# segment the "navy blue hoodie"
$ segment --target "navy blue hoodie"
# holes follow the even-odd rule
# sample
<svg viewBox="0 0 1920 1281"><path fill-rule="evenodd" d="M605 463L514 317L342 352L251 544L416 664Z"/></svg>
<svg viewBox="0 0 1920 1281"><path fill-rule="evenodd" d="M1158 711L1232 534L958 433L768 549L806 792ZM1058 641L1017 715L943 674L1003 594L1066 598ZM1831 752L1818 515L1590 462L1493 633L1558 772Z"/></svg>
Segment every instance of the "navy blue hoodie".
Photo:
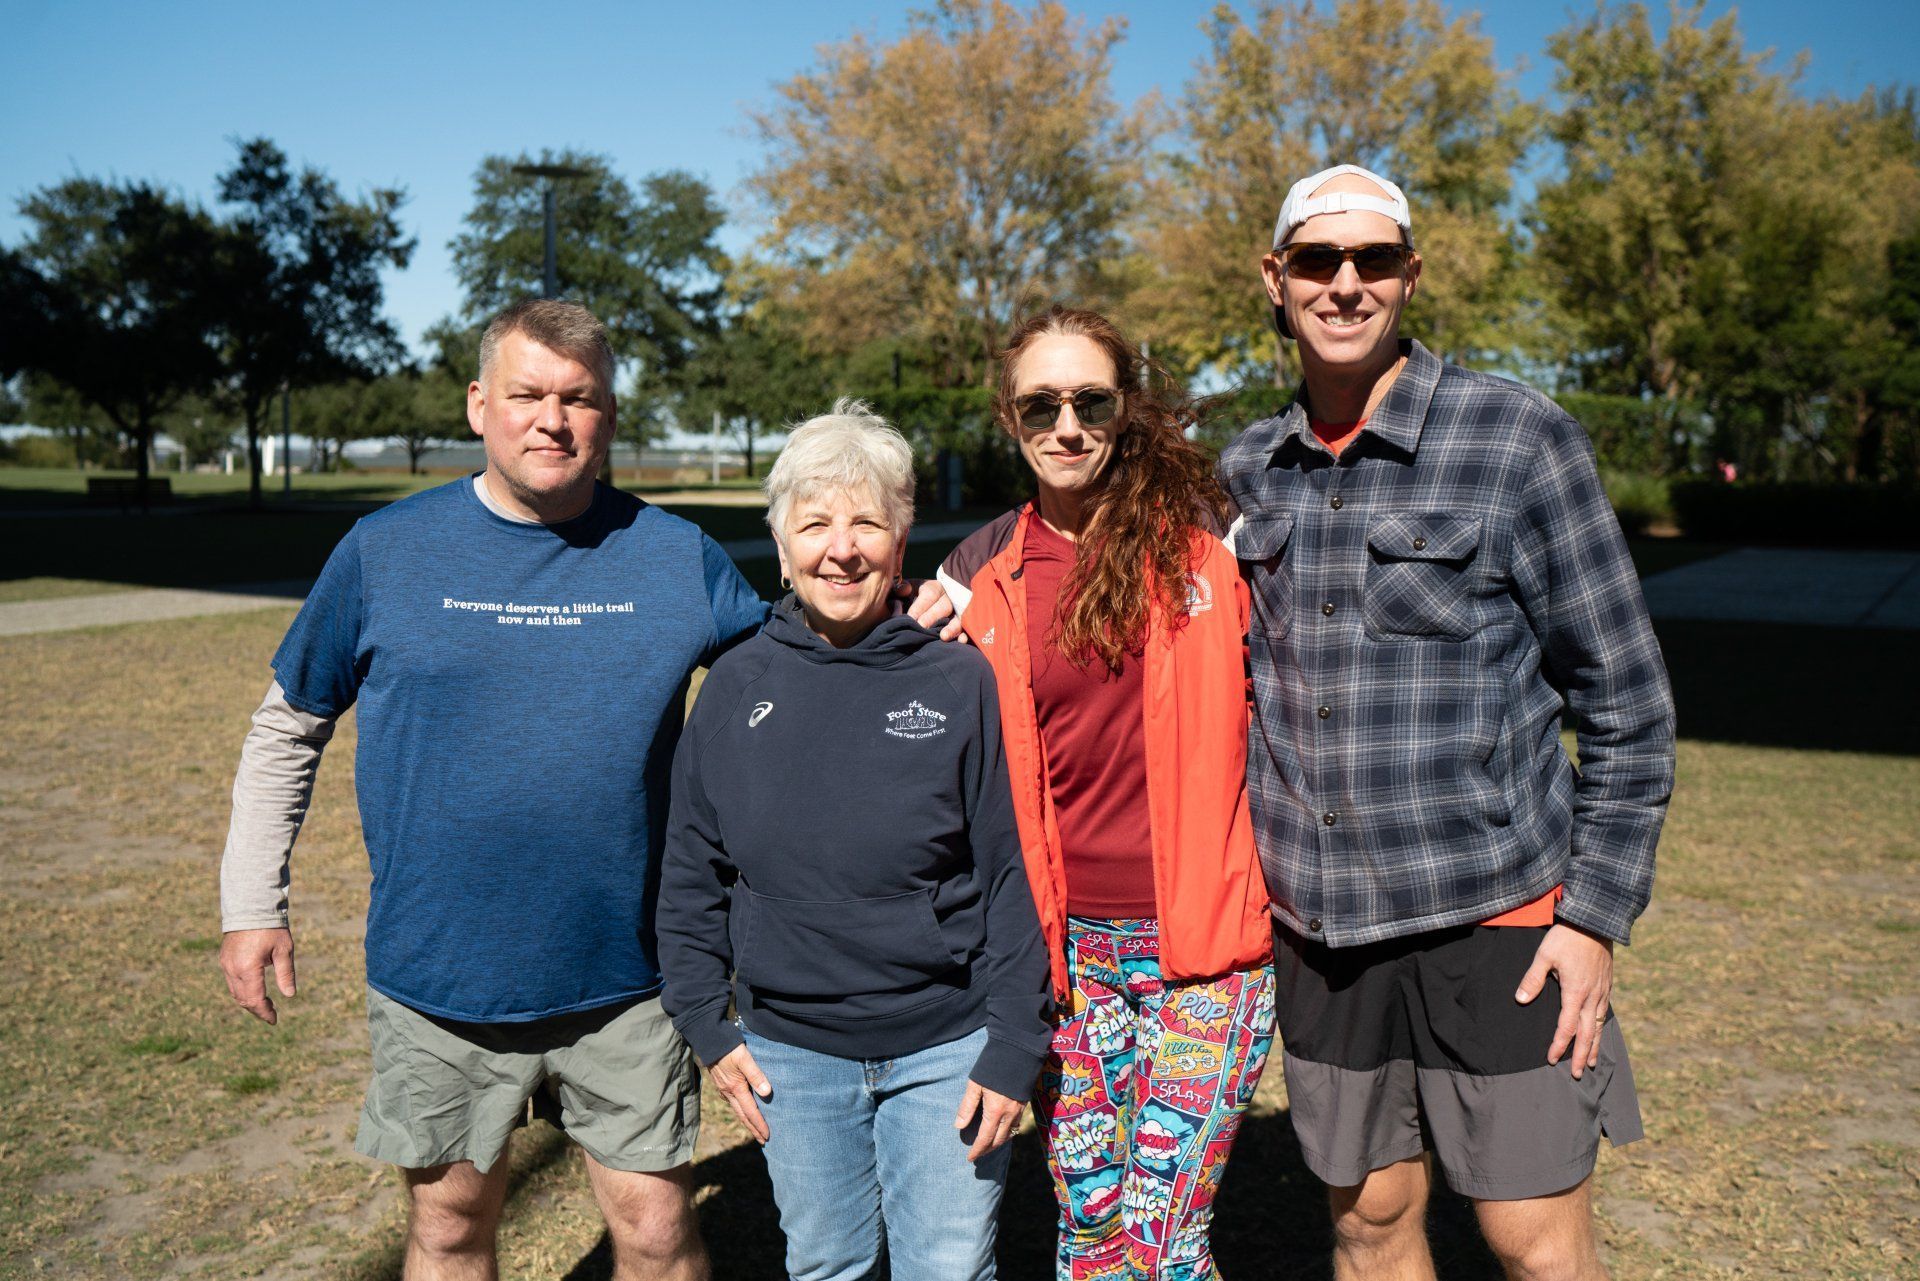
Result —
<svg viewBox="0 0 1920 1281"><path fill-rule="evenodd" d="M1047 955L1028 886L1012 807L993 674L970 647L944 643L903 615L884 620L856 645L838 650L808 629L796 601L789 595L762 630L713 665L675 755L668 834L657 914L664 1006L699 1058L710 1066L742 1042L728 1015L729 996L756 1035L843 1058L894 1057L961 1038L985 1025L989 1040L969 1076L978 1084L1015 1100L1027 1099L1049 1045Z"/></svg>

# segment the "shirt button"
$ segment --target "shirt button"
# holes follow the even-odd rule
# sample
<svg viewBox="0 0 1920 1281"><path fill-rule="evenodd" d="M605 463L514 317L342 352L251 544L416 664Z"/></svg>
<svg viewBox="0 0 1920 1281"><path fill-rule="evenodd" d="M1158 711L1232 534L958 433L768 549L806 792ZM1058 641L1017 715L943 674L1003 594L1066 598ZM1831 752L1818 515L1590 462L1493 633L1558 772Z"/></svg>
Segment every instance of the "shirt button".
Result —
<svg viewBox="0 0 1920 1281"><path fill-rule="evenodd" d="M1333 812L1328 812L1323 815L1323 823L1330 827L1336 824L1337 820L1337 814Z"/></svg>
<svg viewBox="0 0 1920 1281"><path fill-rule="evenodd" d="M1330 507L1334 510L1338 510L1342 508L1343 504L1343 500L1338 496L1334 496L1330 501Z"/></svg>
<svg viewBox="0 0 1920 1281"><path fill-rule="evenodd" d="M1322 923L1320 918L1311 918L1308 923L1308 932L1317 933L1322 931Z"/></svg>
<svg viewBox="0 0 1920 1281"><path fill-rule="evenodd" d="M1320 719L1328 719L1331 715L1331 708L1328 706L1320 706L1317 710L1317 714Z"/></svg>
<svg viewBox="0 0 1920 1281"><path fill-rule="evenodd" d="M1326 602L1321 606L1323 615L1328 616L1332 616L1335 612L1335 605L1331 602Z"/></svg>
<svg viewBox="0 0 1920 1281"><path fill-rule="evenodd" d="M1427 540L1423 537L1416 537L1413 541L1412 545L1415 551L1424 550L1427 545Z"/></svg>

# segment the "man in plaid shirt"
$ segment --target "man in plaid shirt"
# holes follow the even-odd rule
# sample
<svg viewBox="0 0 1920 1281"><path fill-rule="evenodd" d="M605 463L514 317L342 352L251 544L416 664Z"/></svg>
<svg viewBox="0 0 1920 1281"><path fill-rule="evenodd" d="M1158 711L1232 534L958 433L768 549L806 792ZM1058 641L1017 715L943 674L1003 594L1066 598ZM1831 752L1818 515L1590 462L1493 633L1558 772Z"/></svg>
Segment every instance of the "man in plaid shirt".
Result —
<svg viewBox="0 0 1920 1281"><path fill-rule="evenodd" d="M1248 787L1275 917L1279 1018L1291 1114L1308 1164L1331 1186L1338 1277L1432 1278L1423 1214L1433 1164L1475 1204L1487 1240L1512 1277L1601 1278L1588 1189L1600 1137L1627 1143L1642 1133L1626 1047L1611 1009L1612 954L1650 898L1654 852L1673 778L1673 712L1666 676L1633 567L1581 427L1547 398L1513 383L1449 366L1397 330L1421 276L1406 198L1392 182L1351 165L1297 182L1284 203L1263 273L1281 333L1298 341L1305 385L1282 415L1249 427L1222 454L1219 474L1239 510L1230 538L1253 593L1254 710ZM1578 715L1579 769L1562 750L1559 726L1566 706Z"/></svg>

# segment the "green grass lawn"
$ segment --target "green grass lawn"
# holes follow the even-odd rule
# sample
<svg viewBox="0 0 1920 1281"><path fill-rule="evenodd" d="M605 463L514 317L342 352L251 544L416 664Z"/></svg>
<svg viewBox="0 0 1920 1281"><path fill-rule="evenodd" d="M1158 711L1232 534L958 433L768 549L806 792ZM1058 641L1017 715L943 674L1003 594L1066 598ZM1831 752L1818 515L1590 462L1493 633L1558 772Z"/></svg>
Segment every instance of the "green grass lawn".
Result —
<svg viewBox="0 0 1920 1281"><path fill-rule="evenodd" d="M244 477L187 475L196 486L188 500L147 513L84 509L82 472L0 468L0 515L0 531L9 535L0 551L0 604L146 587L197 587L312 579L353 522L377 505L454 478L450 475L369 474L298 476L292 505L271 494L264 511L246 510ZM771 540L759 505L700 501L701 491L681 488L665 491L670 511L696 523L718 541ZM953 542L910 541L909 571L928 576ZM778 573L771 560L745 564L751 581L764 593L776 591ZM961 514L926 512L926 523L989 519L995 512L975 510ZM65 506L39 502L46 494L61 498Z"/></svg>
<svg viewBox="0 0 1920 1281"><path fill-rule="evenodd" d="M385 470L295 474L289 493L278 474L263 478L263 499L269 506L289 502L385 503L465 474L465 469L429 469L417 475ZM67 468L29 468L0 466L0 510L56 510L86 507L87 479L135 477L133 471ZM247 500L249 489L247 474L156 471L153 476L166 479L177 503L188 506L226 505ZM617 478L622 487L644 493L654 490L687 490L687 485L635 484L629 474ZM757 481L726 479L716 489L728 492L757 489Z"/></svg>
<svg viewBox="0 0 1920 1281"><path fill-rule="evenodd" d="M368 877L353 800L353 717L329 752L293 869L301 989L272 1030L231 1008L212 961L219 929L213 887L235 754L291 610L0 640L0 997L0 1277L302 1277L386 1281L399 1276L400 1200L394 1173L353 1156L350 1142L367 1068L360 947ZM1920 1278L1920 964L1920 748L1911 633L1702 624L1662 625L1684 740L1653 906L1620 958L1618 1004L1630 1039L1650 1140L1602 1155L1597 1176L1604 1247L1617 1279ZM1329 1276L1322 1194L1299 1160L1278 1070L1265 1077L1219 1205L1215 1241L1228 1278ZM518 1139L502 1248L504 1276L607 1278L609 1255L576 1151L540 1125ZM777 1276L780 1242L759 1153L711 1098L696 1168L703 1224L721 1278ZM1053 1207L1032 1135L1020 1139L1004 1214L1002 1274L1016 1281L1048 1275ZM1431 1215L1444 1278L1493 1277L1461 1200L1440 1196Z"/></svg>
<svg viewBox="0 0 1920 1281"><path fill-rule="evenodd" d="M294 475L291 495L283 493L281 476L270 476L263 480L263 497L267 503L327 501L354 503L384 503L450 479L456 472L427 473L416 476L384 471ZM126 471L0 467L0 510L55 510L86 507L86 481L91 478L117 477L131 479L135 473ZM153 476L166 478L178 504L193 507L244 502L248 495L248 478L244 473L154 472Z"/></svg>

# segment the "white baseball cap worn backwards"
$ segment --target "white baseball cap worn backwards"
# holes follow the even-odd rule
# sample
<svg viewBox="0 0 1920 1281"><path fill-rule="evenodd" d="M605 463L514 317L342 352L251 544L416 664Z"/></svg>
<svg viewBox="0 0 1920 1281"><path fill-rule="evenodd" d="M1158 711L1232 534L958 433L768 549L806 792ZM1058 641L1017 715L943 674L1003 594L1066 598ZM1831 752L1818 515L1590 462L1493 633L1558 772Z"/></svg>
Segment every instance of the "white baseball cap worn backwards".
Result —
<svg viewBox="0 0 1920 1281"><path fill-rule="evenodd" d="M1278 248L1305 221L1318 215L1358 210L1380 213L1392 219L1400 228L1408 247L1412 246L1410 207L1403 191L1391 181L1360 166L1343 164L1320 171L1295 183L1286 196L1275 225L1273 247ZM1376 184L1385 197L1353 192L1341 192L1315 196L1314 192L1330 180L1341 175L1354 175Z"/></svg>

